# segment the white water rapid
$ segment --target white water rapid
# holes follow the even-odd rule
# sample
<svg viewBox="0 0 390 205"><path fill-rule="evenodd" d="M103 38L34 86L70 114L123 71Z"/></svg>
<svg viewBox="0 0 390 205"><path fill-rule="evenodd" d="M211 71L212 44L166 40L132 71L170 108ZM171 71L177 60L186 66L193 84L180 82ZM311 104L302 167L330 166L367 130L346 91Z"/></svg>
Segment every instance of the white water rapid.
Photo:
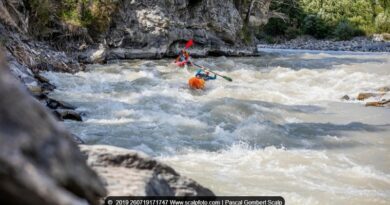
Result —
<svg viewBox="0 0 390 205"><path fill-rule="evenodd" d="M170 165L182 174L192 178L214 191L218 195L282 195L288 204L390 204L390 108L364 107L365 102L378 100L374 98L363 101L354 100L359 92L369 92L384 86L390 86L390 54L347 53L343 52L290 52L281 51L254 58L216 58L196 59L197 63L210 67L221 74L234 78L232 83L221 78L207 82L206 91L192 91L187 86L187 80L196 72L194 68L182 69L170 65L170 60L139 60L89 66L86 72L71 74L48 72L44 74L58 87L50 97L66 101L78 107L77 111L84 112L84 122L65 122L68 129L90 144L108 144L142 151ZM352 97L350 101L340 100L346 94ZM383 98L390 99L389 93Z"/></svg>

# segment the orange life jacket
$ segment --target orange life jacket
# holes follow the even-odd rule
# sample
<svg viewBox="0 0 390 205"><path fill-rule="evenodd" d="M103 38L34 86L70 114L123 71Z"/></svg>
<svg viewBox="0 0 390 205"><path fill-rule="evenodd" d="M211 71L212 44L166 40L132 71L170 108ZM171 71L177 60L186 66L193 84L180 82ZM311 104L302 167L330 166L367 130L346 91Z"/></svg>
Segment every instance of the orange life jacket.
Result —
<svg viewBox="0 0 390 205"><path fill-rule="evenodd" d="M190 88L195 89L204 89L205 87L205 81L201 78L193 77L189 79L188 83Z"/></svg>

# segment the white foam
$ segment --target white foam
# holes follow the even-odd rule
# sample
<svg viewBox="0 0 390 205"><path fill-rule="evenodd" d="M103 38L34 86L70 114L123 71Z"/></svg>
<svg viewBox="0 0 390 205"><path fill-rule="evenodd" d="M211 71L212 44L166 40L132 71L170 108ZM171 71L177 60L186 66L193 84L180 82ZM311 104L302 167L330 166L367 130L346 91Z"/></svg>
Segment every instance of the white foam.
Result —
<svg viewBox="0 0 390 205"><path fill-rule="evenodd" d="M205 91L195 91L188 89L187 82L197 68L172 68L170 60L150 61L137 60L108 65L95 65L88 68L89 72L81 72L74 75L48 72L44 74L58 87L50 96L75 104L80 111L86 112L83 123L66 122L71 131L90 143L112 144L143 151L170 164L182 174L194 178L220 195L283 195L288 204L385 204L390 201L390 166L386 157L390 155L389 146L390 123L387 109L368 108L361 105L368 101L380 99L375 97L362 101L344 101L339 99L347 93L353 100L359 92L374 92L376 88L390 85L390 55L369 55L320 53L292 54L254 58L222 58L200 59L198 63L232 78L234 82L229 82L219 77L214 81L207 81ZM388 93L381 98L390 98Z"/></svg>

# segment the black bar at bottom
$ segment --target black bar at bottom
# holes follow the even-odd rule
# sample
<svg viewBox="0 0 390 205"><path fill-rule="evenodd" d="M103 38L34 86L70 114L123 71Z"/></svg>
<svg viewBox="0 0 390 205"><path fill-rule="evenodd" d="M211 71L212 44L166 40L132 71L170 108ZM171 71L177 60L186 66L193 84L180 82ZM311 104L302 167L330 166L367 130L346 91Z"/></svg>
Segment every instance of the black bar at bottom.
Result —
<svg viewBox="0 0 390 205"><path fill-rule="evenodd" d="M175 197L170 196L164 197L157 196L145 197L130 197L114 196L110 196L105 199L105 205L285 205L285 201L283 197L279 196L231 196L225 197L219 196L211 197L207 196Z"/></svg>

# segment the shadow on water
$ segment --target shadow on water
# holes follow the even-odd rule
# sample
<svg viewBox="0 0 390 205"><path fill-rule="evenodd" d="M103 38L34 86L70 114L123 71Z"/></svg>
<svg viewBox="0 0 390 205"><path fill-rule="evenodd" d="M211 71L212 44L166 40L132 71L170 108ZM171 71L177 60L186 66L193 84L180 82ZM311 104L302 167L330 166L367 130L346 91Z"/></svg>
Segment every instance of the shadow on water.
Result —
<svg viewBox="0 0 390 205"><path fill-rule="evenodd" d="M84 139L87 143L100 144L108 144L143 151L151 155L173 155L183 150L196 149L211 151L225 150L237 143L244 143L254 148L263 148L268 146L283 147L289 149L340 149L361 146L370 146L357 140L353 140L353 136L345 132L366 132L370 133L387 131L390 125L372 125L356 122L345 124L299 122L295 123L283 121L286 114L292 115L301 113L312 114L324 111L323 107L310 105L287 105L258 101L223 98L200 104L192 101L161 95L145 96L135 103L112 102L112 104L120 104L121 108L135 111L136 112L125 117L132 121L119 121L115 123L103 123L95 121L84 122L83 129L87 131L83 134L90 139ZM104 114L92 118L108 118ZM106 103L96 101L97 104ZM94 110L90 115L99 110Z"/></svg>

